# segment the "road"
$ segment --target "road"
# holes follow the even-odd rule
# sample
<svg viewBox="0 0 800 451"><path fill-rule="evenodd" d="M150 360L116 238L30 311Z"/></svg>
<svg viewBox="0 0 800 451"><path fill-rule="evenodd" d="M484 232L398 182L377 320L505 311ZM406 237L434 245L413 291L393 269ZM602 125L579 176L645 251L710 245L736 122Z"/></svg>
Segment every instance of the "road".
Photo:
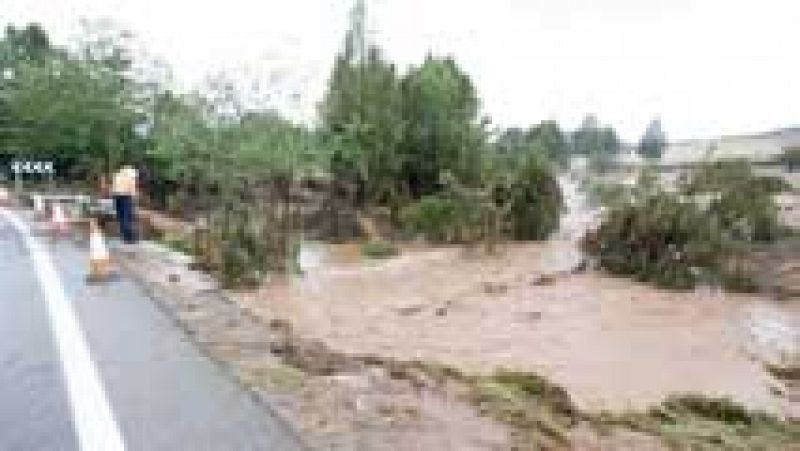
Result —
<svg viewBox="0 0 800 451"><path fill-rule="evenodd" d="M124 276L102 285L85 284L88 256L85 247L69 239L56 239L38 231L24 213L0 208L0 449L7 450L289 450L301 448L291 431L212 362L206 359L184 336L133 281Z"/></svg>

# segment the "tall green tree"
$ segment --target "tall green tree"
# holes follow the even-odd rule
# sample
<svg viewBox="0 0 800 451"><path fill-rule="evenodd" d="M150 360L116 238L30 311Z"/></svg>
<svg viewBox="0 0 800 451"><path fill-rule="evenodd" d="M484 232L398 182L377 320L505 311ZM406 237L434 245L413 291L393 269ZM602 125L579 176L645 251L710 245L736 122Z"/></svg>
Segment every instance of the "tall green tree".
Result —
<svg viewBox="0 0 800 451"><path fill-rule="evenodd" d="M30 26L20 31L9 27L4 44L5 49L2 97L2 113L4 117L5 133L11 135L9 142L15 155L55 159L60 166L92 174L107 172L124 160L131 160L132 154L141 150L141 139L135 134L135 126L143 119L135 84L127 76L129 63L122 48L114 40L87 41L79 53L71 53L59 48L51 48L45 32L36 26Z"/></svg>
<svg viewBox="0 0 800 451"><path fill-rule="evenodd" d="M601 126L596 116L592 114L588 114L584 119L581 125L573 134L572 144L574 153L588 158L593 167L601 170L606 168L613 160L620 150L621 144L615 130L609 126Z"/></svg>
<svg viewBox="0 0 800 451"><path fill-rule="evenodd" d="M650 122L639 142L637 150L640 155L646 158L655 159L659 159L662 155L667 143L666 135L662 128L661 120L657 118Z"/></svg>
<svg viewBox="0 0 800 451"><path fill-rule="evenodd" d="M504 130L495 142L494 147L499 157L518 162L522 159L526 159L531 154L536 154L545 161L560 166L566 166L570 156L570 150L566 135L562 131L557 122L548 120L535 125L527 130L515 127Z"/></svg>
<svg viewBox="0 0 800 451"><path fill-rule="evenodd" d="M53 52L48 35L40 25L34 23L22 28L17 28L12 25L7 26L3 38L0 42L0 162L4 163L21 152L25 146L24 137L20 135L24 130L24 126L12 109L11 98L19 84L16 80L21 65L28 64L42 64Z"/></svg>
<svg viewBox="0 0 800 451"><path fill-rule="evenodd" d="M561 166L567 165L569 158L569 144L567 138L556 121L550 120L546 120L534 126L528 131L529 139L535 143L542 151L544 155L548 160Z"/></svg>
<svg viewBox="0 0 800 451"><path fill-rule="evenodd" d="M401 91L403 95L403 115L406 125L401 146L402 162L402 179L412 196L416 197L437 191L441 174L446 171L450 172L464 184L477 183L480 177L481 156L486 136L478 115L479 101L474 87L468 75L460 69L452 58L435 58L429 55L422 65L411 69L401 83Z"/></svg>
<svg viewBox="0 0 800 451"><path fill-rule="evenodd" d="M331 169L340 178L362 183L367 196L374 200L382 201L394 195L401 162L397 154L397 147L403 132L403 125L398 77L394 66L384 60L379 48L366 42L364 24L366 12L362 1L358 1L352 11L350 28L346 33L344 47L336 59L326 94L321 106L321 114L323 125L335 148Z"/></svg>

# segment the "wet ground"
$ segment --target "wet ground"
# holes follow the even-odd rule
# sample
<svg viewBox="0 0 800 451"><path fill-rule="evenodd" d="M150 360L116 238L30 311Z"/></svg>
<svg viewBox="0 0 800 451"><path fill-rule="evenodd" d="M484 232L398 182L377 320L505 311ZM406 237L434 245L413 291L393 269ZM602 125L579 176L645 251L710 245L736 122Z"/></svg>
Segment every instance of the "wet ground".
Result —
<svg viewBox="0 0 800 451"><path fill-rule="evenodd" d="M732 295L703 288L694 292L670 292L593 272L578 274L552 270L570 249L568 241L516 244L491 258L459 247L410 247L390 260L362 261L357 245L306 245L301 256L302 276L272 279L259 292L236 295L245 305L268 316L278 315L290 321L301 335L320 339L334 349L350 353L370 353L401 359L446 362L477 372L489 372L500 366L540 372L567 388L580 406L588 409L642 407L652 404L675 392L697 392L730 396L749 406L795 415L799 406L780 391L764 368L762 360L778 361L794 358L800 346L800 303L791 300L778 302L759 296Z"/></svg>
<svg viewBox="0 0 800 451"><path fill-rule="evenodd" d="M87 284L88 247L78 233L57 234L49 224L30 221L29 213L0 207L0 334L0 401L0 450L22 450L124 449L139 450L209 449L220 450L263 449L303 449L292 430L265 411L248 393L196 348L162 311L158 309L144 289L124 272L104 283ZM121 444L112 439L117 429Z"/></svg>

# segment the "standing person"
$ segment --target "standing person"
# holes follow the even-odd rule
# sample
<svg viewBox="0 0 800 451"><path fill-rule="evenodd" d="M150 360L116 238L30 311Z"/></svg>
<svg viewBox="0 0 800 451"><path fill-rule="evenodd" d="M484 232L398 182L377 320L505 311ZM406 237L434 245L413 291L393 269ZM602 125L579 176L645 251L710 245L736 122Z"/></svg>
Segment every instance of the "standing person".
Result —
<svg viewBox="0 0 800 451"><path fill-rule="evenodd" d="M135 226L135 200L137 188L137 171L131 165L125 165L114 175L112 183L112 190L114 205L122 239L124 243L131 244L137 241Z"/></svg>

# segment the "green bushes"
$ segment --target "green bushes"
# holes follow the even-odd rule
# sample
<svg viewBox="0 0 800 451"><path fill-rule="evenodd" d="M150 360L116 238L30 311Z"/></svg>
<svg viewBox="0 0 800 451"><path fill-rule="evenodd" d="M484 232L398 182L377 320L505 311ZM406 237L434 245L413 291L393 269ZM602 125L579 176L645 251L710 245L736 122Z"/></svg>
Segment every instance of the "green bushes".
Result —
<svg viewBox="0 0 800 451"><path fill-rule="evenodd" d="M454 199L441 195L429 195L421 198L418 202L410 204L401 211L401 221L413 232L423 235L427 240L435 242L454 242L459 240L460 236L458 232L461 217L460 212L461 206Z"/></svg>
<svg viewBox="0 0 800 451"><path fill-rule="evenodd" d="M391 257L397 255L399 252L398 248L389 242L381 240L371 240L362 244L360 250L362 255L369 258L374 258L378 259Z"/></svg>
<svg viewBox="0 0 800 451"><path fill-rule="evenodd" d="M596 256L601 267L615 274L632 276L641 281L651 281L662 287L685 289L693 287L697 279L697 269L715 267L715 259L720 250L719 237L714 236L711 223L691 203L679 201L678 196L662 193L642 200L638 203L627 204L612 209L598 230L587 235L583 242L585 251L589 254Z"/></svg>
<svg viewBox="0 0 800 451"><path fill-rule="evenodd" d="M541 240L546 238L558 228L563 202L561 190L554 176L547 166L536 160L532 159L523 165L510 185L508 200L509 207L508 221L511 227L510 236L516 240Z"/></svg>
<svg viewBox="0 0 800 451"><path fill-rule="evenodd" d="M740 163L716 163L700 168L681 188L679 194L667 193L649 186L635 187L629 200L613 205L598 230L587 234L583 242L584 251L596 258L601 267L615 274L630 276L668 288L689 289L702 279L720 284L731 290L749 292L758 289L744 257L750 241L769 241L778 237L777 211L770 194L752 173L749 167Z"/></svg>
<svg viewBox="0 0 800 451"><path fill-rule="evenodd" d="M483 240L489 243L505 238L519 240L535 240L544 239L558 227L562 205L562 195L556 179L545 164L533 157L515 171L495 168L486 171L481 188L466 187L449 177L444 177L445 187L440 193L426 196L406 207L401 214L401 222L413 232L423 235L427 239L434 242L469 243Z"/></svg>
<svg viewBox="0 0 800 451"><path fill-rule="evenodd" d="M663 402L643 412L612 413L608 412L592 415L591 422L601 431L610 431L609 427L634 430L660 438L669 449L757 449L761 450L782 449L791 449L800 439L800 425L796 422L782 420L765 412L751 410L727 398L688 393L668 396Z"/></svg>
<svg viewBox="0 0 800 451"><path fill-rule="evenodd" d="M207 223L195 231L192 254L196 256L197 263L202 268L215 274L225 288L251 287L259 284L265 271L285 271L290 269L296 249L293 231L287 226L288 216L280 216L284 209L271 205L249 205L237 202L224 203L209 215Z"/></svg>

